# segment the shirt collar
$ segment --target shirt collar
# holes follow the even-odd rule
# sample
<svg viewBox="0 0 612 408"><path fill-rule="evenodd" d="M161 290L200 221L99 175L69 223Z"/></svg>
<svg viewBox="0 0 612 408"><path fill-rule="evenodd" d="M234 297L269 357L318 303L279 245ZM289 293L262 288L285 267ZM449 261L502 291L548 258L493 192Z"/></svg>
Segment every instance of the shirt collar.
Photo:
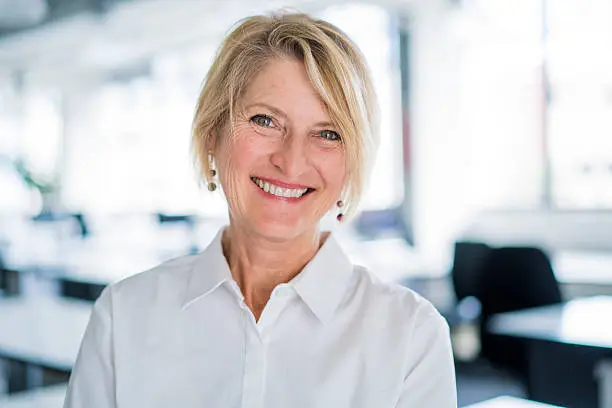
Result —
<svg viewBox="0 0 612 408"><path fill-rule="evenodd" d="M194 302L210 293L227 281L231 282L232 278L231 273L223 252L222 245L222 239L224 228L221 228L217 234L206 248L198 255L189 274L184 300L182 306L183 309L187 308Z"/></svg>
<svg viewBox="0 0 612 408"><path fill-rule="evenodd" d="M329 321L340 304L348 288L354 269L352 263L332 234L330 233L322 246L313 258L296 277L292 279L289 283L304 302L321 322ZM197 300L207 295L226 282L233 282L230 270L224 255L221 242L224 229L221 229L205 250L197 256L188 279L185 298L182 306L183 310Z"/></svg>
<svg viewBox="0 0 612 408"><path fill-rule="evenodd" d="M324 323L330 320L343 299L350 283L354 268L352 263L332 234L330 234L315 256L296 277L292 279L290 283L301 298L316 316Z"/></svg>

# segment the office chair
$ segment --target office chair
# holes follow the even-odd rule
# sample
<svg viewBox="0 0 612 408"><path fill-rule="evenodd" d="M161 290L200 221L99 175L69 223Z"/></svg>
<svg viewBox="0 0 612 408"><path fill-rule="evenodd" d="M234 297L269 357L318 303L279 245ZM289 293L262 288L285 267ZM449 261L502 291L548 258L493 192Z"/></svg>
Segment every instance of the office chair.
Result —
<svg viewBox="0 0 612 408"><path fill-rule="evenodd" d="M483 270L491 250L489 246L483 243L477 242L459 241L455 243L453 264L451 272L451 278L457 301L459 302L468 297L474 297L478 299L480 296L481 285Z"/></svg>
<svg viewBox="0 0 612 408"><path fill-rule="evenodd" d="M19 276L17 271L7 268L4 264L0 253L0 297L7 296L15 295L19 295L21 292Z"/></svg>
<svg viewBox="0 0 612 408"><path fill-rule="evenodd" d="M487 324L493 314L561 303L562 296L548 257L541 249L533 247L503 247L491 250L484 266L479 297L481 304L481 355L493 364L507 370L516 375L528 385L528 359L526 347L520 340L489 334L487 330Z"/></svg>
<svg viewBox="0 0 612 408"><path fill-rule="evenodd" d="M2 258L2 254L0 251L0 297L2 297L3 296L6 289L7 283L6 284L5 270L4 263Z"/></svg>
<svg viewBox="0 0 612 408"><path fill-rule="evenodd" d="M158 223L161 225L165 224L178 223L184 223L185 225L192 226L195 222L194 215L174 214L157 213L156 215Z"/></svg>

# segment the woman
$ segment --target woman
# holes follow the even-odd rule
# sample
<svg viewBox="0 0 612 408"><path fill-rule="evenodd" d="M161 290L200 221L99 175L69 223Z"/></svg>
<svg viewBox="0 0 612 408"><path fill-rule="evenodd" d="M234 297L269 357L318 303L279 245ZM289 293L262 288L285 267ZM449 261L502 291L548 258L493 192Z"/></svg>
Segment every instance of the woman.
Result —
<svg viewBox="0 0 612 408"><path fill-rule="evenodd" d="M429 303L406 288L379 283L367 270L351 263L331 234L319 232L319 219L336 206L339 220L355 210L375 147L376 124L374 94L363 58L353 43L336 27L300 14L271 16L245 18L224 41L202 88L194 121L193 147L211 191L220 183L229 204L230 222L202 253L173 260L107 288L95 305L70 382L65 407L334 407L424 407L447 408L456 406L453 364L447 324Z"/></svg>

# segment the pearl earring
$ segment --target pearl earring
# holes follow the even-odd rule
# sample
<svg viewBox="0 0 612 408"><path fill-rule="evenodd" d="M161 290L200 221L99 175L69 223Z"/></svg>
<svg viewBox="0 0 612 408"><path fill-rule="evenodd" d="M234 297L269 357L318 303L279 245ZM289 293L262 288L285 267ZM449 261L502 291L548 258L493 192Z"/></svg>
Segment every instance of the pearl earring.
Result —
<svg viewBox="0 0 612 408"><path fill-rule="evenodd" d="M342 222L343 220L344 214L340 212L336 217L338 222ZM336 204L339 209L341 209L344 205L343 201L342 200L338 200Z"/></svg>
<svg viewBox="0 0 612 408"><path fill-rule="evenodd" d="M209 162L210 168L208 172L209 176L209 177L212 181L208 183L208 189L211 193L212 192L216 190L217 186L216 182L214 181L214 177L217 175L216 170L212 168L213 166L213 156L209 154Z"/></svg>

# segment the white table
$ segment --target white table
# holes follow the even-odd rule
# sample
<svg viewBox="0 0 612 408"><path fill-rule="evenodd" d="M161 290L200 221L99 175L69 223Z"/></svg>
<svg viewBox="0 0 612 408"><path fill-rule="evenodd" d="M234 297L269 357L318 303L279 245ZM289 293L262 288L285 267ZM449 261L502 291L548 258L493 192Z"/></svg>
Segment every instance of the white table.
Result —
<svg viewBox="0 0 612 408"><path fill-rule="evenodd" d="M30 364L47 367L62 371L69 371L74 364L81 340L88 322L92 304L84 301L56 298L17 298L0 299L0 357L4 357Z"/></svg>
<svg viewBox="0 0 612 408"><path fill-rule="evenodd" d="M595 297L579 298L563 304L554 305L503 313L492 318L489 329L492 333L528 339L543 340L559 343L601 348L612 349L612 296L597 296Z"/></svg>
<svg viewBox="0 0 612 408"><path fill-rule="evenodd" d="M560 407L527 400L513 397L505 396L495 398L471 405L464 408L560 408Z"/></svg>
<svg viewBox="0 0 612 408"><path fill-rule="evenodd" d="M529 379L530 397L537 399L580 408L597 406L609 408L611 403L602 398L607 394L597 389L606 386L606 376L602 375L597 385L597 367L612 356L612 295L576 299L561 304L499 314L492 318L487 330L494 334L522 339L528 347L529 359Z"/></svg>

